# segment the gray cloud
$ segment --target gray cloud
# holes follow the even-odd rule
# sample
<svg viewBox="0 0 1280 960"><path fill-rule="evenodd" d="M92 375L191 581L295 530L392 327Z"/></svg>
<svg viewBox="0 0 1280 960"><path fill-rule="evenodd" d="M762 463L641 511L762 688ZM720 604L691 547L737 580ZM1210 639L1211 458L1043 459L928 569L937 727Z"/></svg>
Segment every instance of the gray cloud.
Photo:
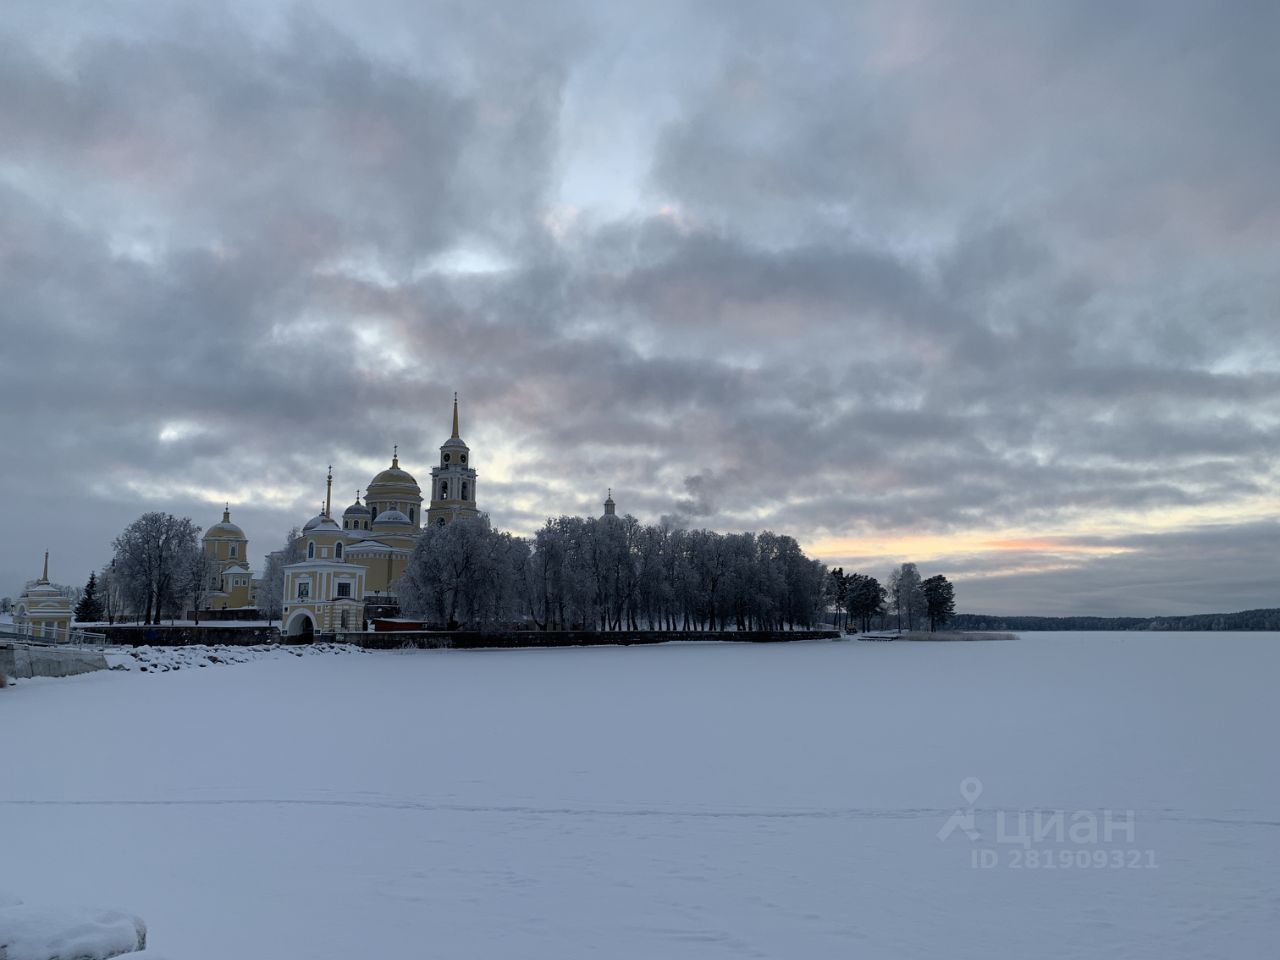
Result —
<svg viewBox="0 0 1280 960"><path fill-rule="evenodd" d="M1267 99L1280 77L1266 40L1278 25L1273 4L1076 5L1069 9L940 4L661 4L646 12L622 7L370 3L357 19L344 4L243 3L174 6L144 20L133 5L17 4L0 28L0 419L12 467L0 476L12 546L0 552L0 593L18 587L47 543L74 582L106 558L111 537L143 509L168 508L209 524L226 496L260 551L314 511L330 461L343 491L355 491L398 442L409 468L425 474L447 429L448 398L456 388L494 522L526 532L557 512L595 512L610 485L622 511L724 528L777 529L874 567L888 558L859 555L857 539L1024 530L1031 536L1078 536L1085 520L1133 527L1174 509L1252 531L1208 571L1174 530L1113 557L1074 558L1069 592L1048 573L1010 573L1005 549L948 566L991 612L1148 612L1175 599L1203 610L1274 603L1274 582L1244 573L1267 562L1250 520L1275 499L1280 413L1279 280L1273 268L1280 124ZM1060 561L1027 551L1021 570Z"/></svg>

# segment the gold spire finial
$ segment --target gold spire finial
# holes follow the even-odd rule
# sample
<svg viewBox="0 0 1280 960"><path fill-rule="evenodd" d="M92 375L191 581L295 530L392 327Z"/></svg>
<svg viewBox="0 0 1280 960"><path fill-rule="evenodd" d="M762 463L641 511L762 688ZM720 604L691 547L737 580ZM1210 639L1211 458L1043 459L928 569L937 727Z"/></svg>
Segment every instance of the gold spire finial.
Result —
<svg viewBox="0 0 1280 960"><path fill-rule="evenodd" d="M398 443L393 446L393 453L392 468L398 468Z"/></svg>
<svg viewBox="0 0 1280 960"><path fill-rule="evenodd" d="M49 553L47 549L44 554L44 563L41 581L43 583L48 583L48 561Z"/></svg>
<svg viewBox="0 0 1280 960"><path fill-rule="evenodd" d="M459 438L458 404L458 398L456 390L454 393L453 408L452 438Z"/></svg>
<svg viewBox="0 0 1280 960"><path fill-rule="evenodd" d="M224 508L223 523L230 522L229 509L229 502L224 502Z"/></svg>
<svg viewBox="0 0 1280 960"><path fill-rule="evenodd" d="M332 465L328 466L326 495L324 513L326 518L331 517L331 496L333 475L332 474Z"/></svg>

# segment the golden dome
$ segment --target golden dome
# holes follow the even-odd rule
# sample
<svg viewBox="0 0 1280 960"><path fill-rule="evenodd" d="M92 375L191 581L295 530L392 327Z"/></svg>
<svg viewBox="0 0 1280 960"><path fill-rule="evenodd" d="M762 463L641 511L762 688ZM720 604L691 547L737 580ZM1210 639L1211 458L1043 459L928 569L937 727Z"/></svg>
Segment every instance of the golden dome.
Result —
<svg viewBox="0 0 1280 960"><path fill-rule="evenodd" d="M420 496L421 490L414 477L398 465L398 452L392 459L391 466L375 476L369 485L366 494L366 502L379 499L388 494L394 493L403 494L406 490L411 492L410 496Z"/></svg>
<svg viewBox="0 0 1280 960"><path fill-rule="evenodd" d="M209 528L203 536L203 540L242 540L246 539L244 532L239 526L230 521L229 506L224 510L223 519Z"/></svg>

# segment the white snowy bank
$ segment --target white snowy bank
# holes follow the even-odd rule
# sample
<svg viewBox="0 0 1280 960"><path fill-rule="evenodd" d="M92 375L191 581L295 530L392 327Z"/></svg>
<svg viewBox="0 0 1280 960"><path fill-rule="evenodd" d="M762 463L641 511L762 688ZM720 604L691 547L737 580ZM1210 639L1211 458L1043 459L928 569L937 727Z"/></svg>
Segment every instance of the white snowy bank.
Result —
<svg viewBox="0 0 1280 960"><path fill-rule="evenodd" d="M106 659L111 669L156 673L167 672L184 668L195 668L269 660L355 654L367 652L354 645L335 643L319 643L310 645L288 646L275 644L246 646L212 645L190 645L178 647L144 646L133 648L114 647L106 648Z"/></svg>
<svg viewBox="0 0 1280 960"><path fill-rule="evenodd" d="M135 954L146 947L146 926L139 917L113 910L27 904L15 897L0 894L0 960L104 960L121 955L148 956Z"/></svg>

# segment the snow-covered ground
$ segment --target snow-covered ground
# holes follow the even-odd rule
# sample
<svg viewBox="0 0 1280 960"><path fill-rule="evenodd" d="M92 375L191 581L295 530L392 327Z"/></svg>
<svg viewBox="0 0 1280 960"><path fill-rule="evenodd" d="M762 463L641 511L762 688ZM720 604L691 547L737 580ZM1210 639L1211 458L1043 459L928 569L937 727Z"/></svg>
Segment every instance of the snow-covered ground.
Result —
<svg viewBox="0 0 1280 960"><path fill-rule="evenodd" d="M67 900L123 908L147 921L150 947L176 960L235 957L818 958L1272 958L1280 936L1280 765L1275 762L1280 641L1278 634L1074 634L1026 634L1019 642L946 644L828 642L306 656L160 674L105 672L1 690L0 889L32 901Z"/></svg>

